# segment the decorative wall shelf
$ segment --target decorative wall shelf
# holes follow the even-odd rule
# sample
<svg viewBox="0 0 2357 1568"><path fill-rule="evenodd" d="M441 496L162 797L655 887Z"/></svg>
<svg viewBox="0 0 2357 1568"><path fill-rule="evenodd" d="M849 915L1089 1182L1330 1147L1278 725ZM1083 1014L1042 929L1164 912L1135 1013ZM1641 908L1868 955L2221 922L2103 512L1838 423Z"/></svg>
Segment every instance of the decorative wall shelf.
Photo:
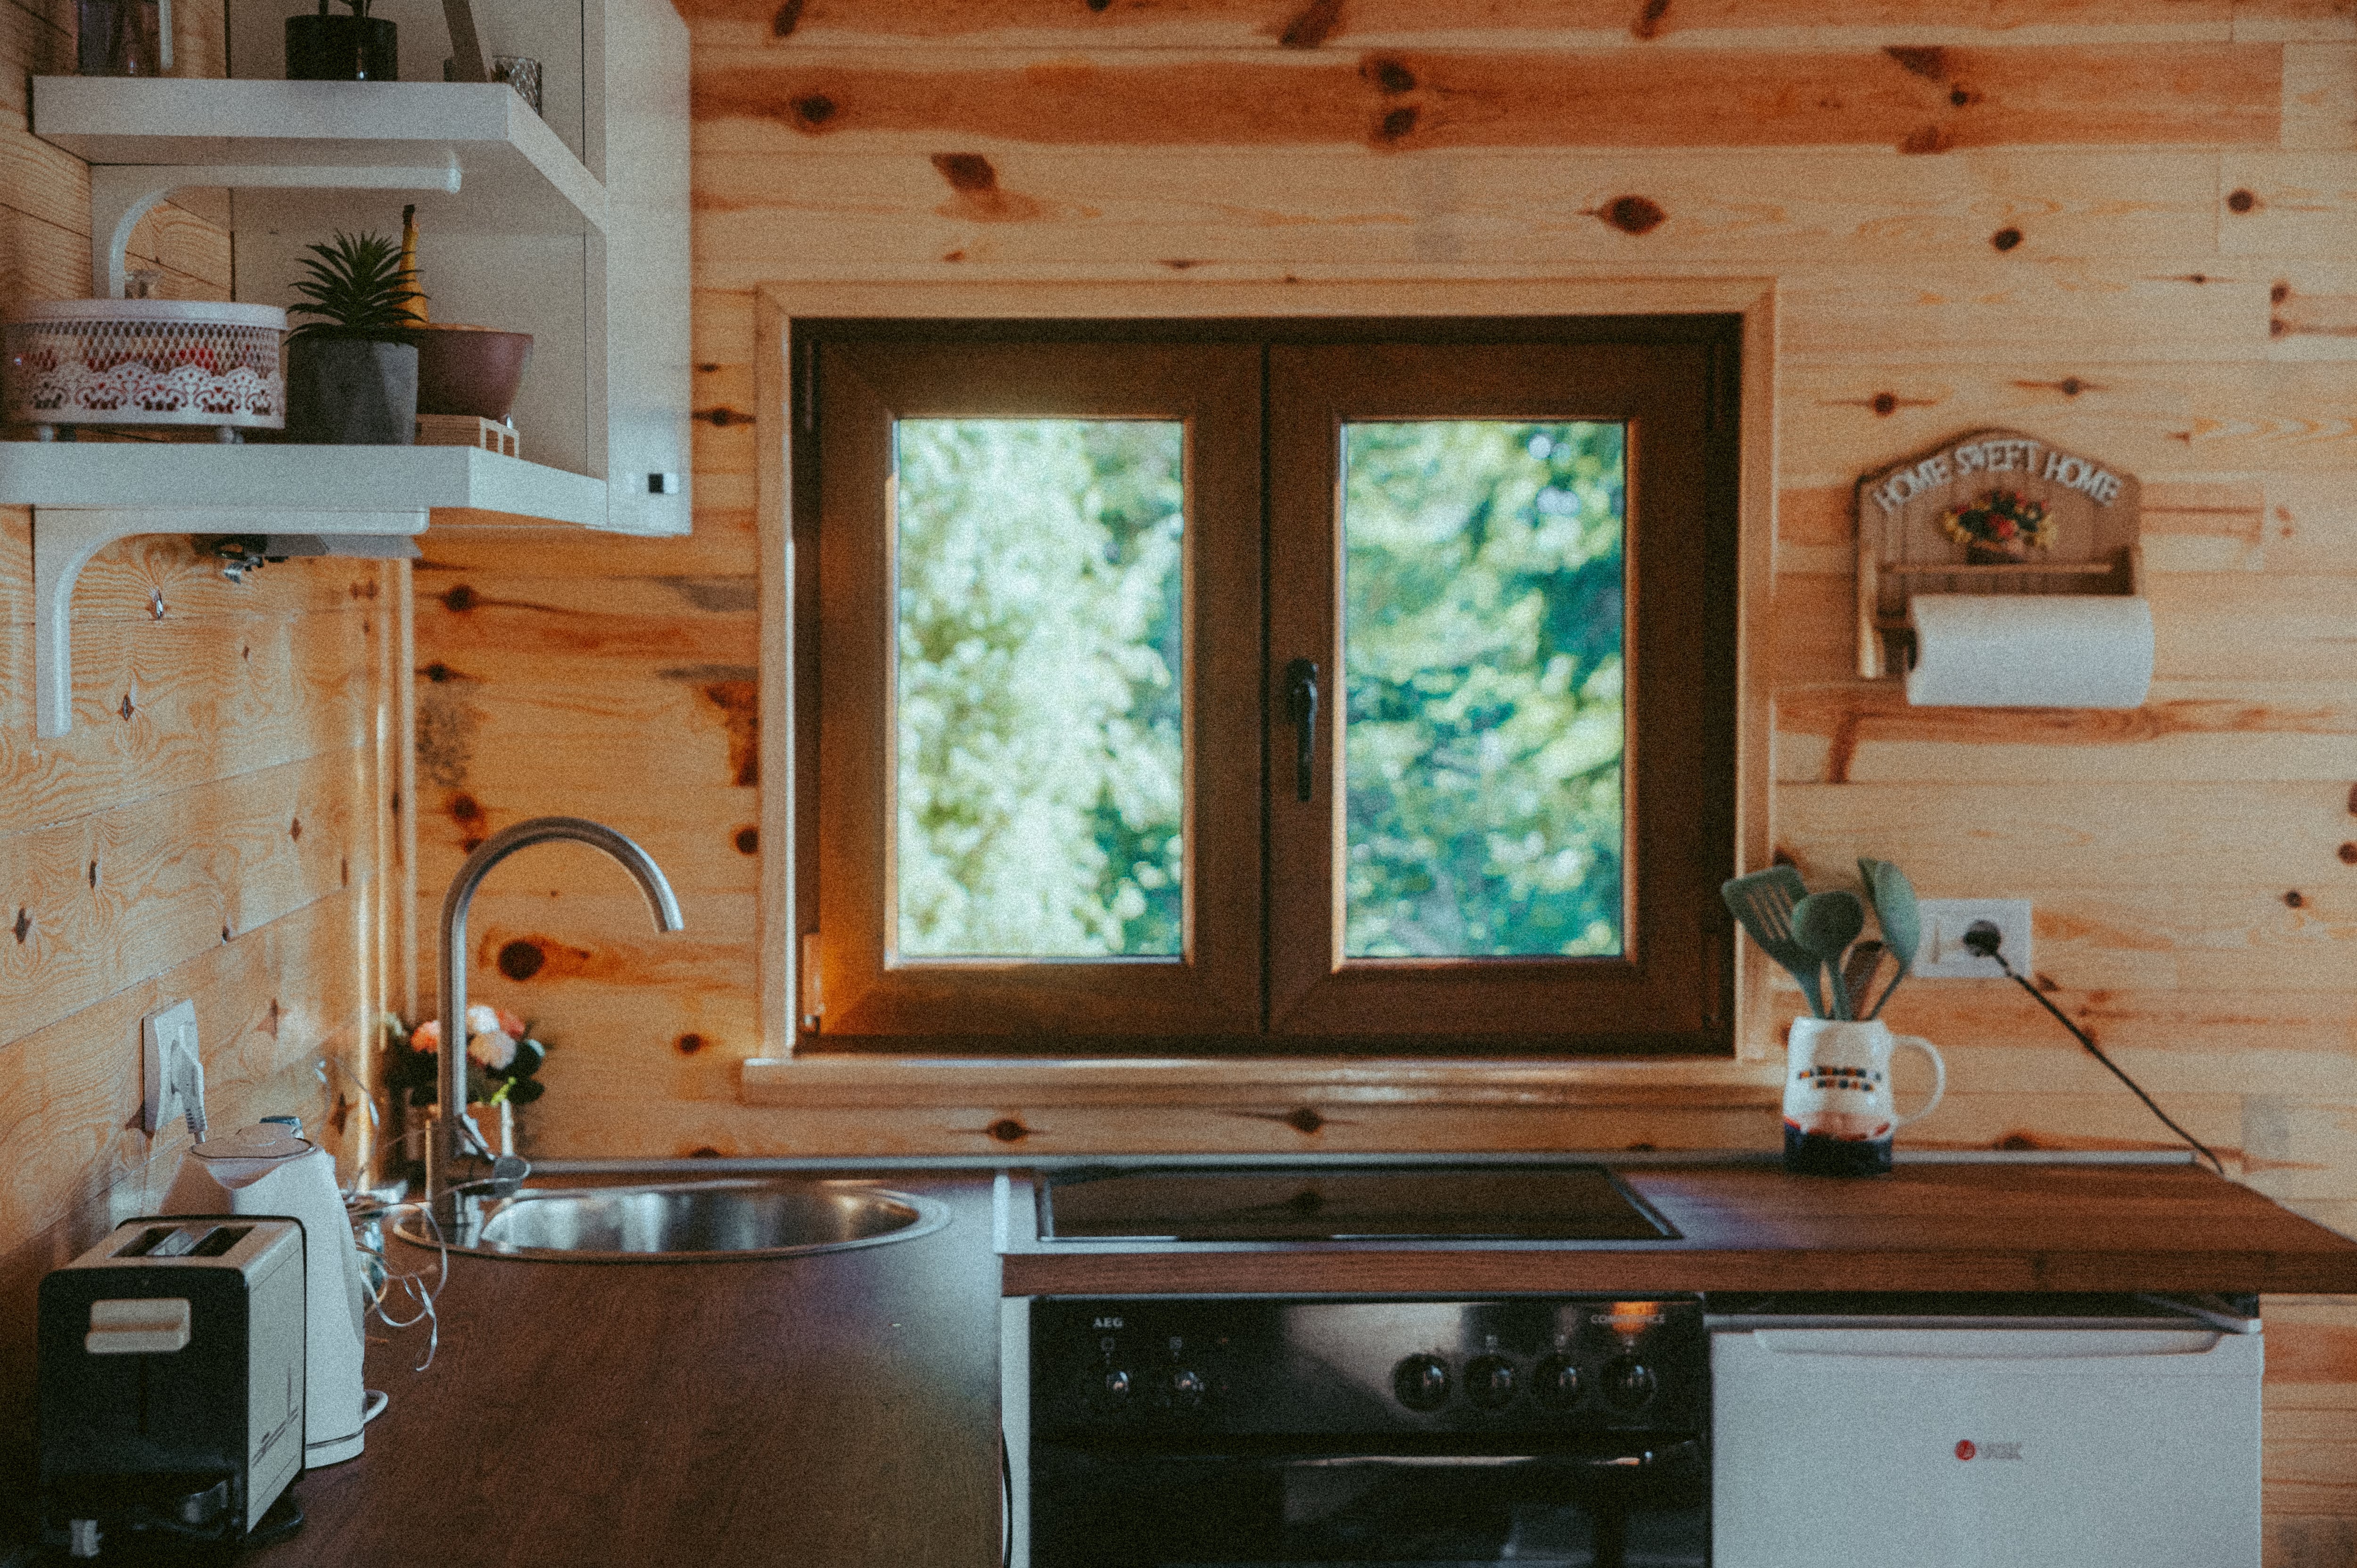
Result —
<svg viewBox="0 0 2357 1568"><path fill-rule="evenodd" d="M0 442L0 503L42 509L234 511L248 521L226 532L321 532L288 523L283 514L409 511L456 509L506 514L516 523L550 522L602 528L607 519L607 484L600 480L468 446L346 446L134 442ZM216 532L191 524L156 532Z"/></svg>
<svg viewBox="0 0 2357 1568"><path fill-rule="evenodd" d="M468 522L605 526L608 511L605 482L469 447L269 446L138 442L0 442L0 504L32 507L38 736L60 736L71 728L70 599L79 573L98 549L134 535L216 532L383 538L422 534L436 510L463 514Z"/></svg>
<svg viewBox="0 0 2357 1568"><path fill-rule="evenodd" d="M82 510L204 510L256 514L326 511L426 511L447 506L513 514L517 521L544 521L597 528L606 522L606 482L467 446L216 446L189 441L6 441L0 445L0 507L79 507ZM264 515L232 533L318 533L318 528L283 527L283 519ZM209 533L201 528L168 528L164 533Z"/></svg>
<svg viewBox="0 0 2357 1568"><path fill-rule="evenodd" d="M413 193L426 224L448 232L577 233L603 229L606 189L517 94L501 83L347 82L42 77L34 80L34 129L46 140L92 163L93 293L100 298L122 294L124 247L137 220L177 188L217 187L274 196L250 208L256 222L299 213L319 222L322 191L362 189Z"/></svg>
<svg viewBox="0 0 2357 1568"><path fill-rule="evenodd" d="M158 447L141 456L120 446L85 471L90 446L0 454L0 497L41 507L244 507L273 512L385 507L445 510L451 523L582 526L636 534L685 534L691 522L686 30L668 0L523 0L486 45L513 52L526 36L554 73L545 80L547 121L505 83L286 81L250 74L277 69L283 9L231 1L230 59L248 76L226 80L36 78L34 133L91 163L94 295L121 295L125 245L139 219L178 188L228 189L237 299L284 304L309 243L339 229L386 231L409 201L418 206L421 271L435 318L532 332L534 356L513 415L530 461L404 448ZM439 20L404 13L404 75L442 57Z"/></svg>

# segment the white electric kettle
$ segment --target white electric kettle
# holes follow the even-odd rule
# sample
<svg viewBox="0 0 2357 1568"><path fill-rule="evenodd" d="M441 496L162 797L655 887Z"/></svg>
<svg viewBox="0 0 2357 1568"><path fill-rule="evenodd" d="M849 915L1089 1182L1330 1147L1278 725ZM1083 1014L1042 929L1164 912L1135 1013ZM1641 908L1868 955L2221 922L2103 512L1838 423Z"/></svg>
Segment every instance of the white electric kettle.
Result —
<svg viewBox="0 0 2357 1568"><path fill-rule="evenodd" d="M184 1158L164 1204L165 1214L286 1216L301 1221L305 1235L307 1331L304 1466L315 1468L357 1456L363 1448L362 1327L367 1289L330 1155L281 1125L261 1122L194 1145Z"/></svg>

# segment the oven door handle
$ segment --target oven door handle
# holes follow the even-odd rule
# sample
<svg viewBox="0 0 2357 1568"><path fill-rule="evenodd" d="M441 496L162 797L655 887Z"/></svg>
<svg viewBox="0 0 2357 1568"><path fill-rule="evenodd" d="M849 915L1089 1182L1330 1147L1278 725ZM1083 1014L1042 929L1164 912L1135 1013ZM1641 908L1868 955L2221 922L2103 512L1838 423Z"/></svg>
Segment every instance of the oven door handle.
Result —
<svg viewBox="0 0 2357 1568"><path fill-rule="evenodd" d="M1381 1466L1394 1468L1497 1468L1523 1467L1571 1469L1587 1473L1631 1474L1650 1471L1663 1466L1701 1456L1702 1445L1697 1438L1681 1438L1659 1447L1631 1447L1598 1453L1555 1453L1512 1455L1360 1455L1296 1458L1286 1462L1289 1466L1345 1468Z"/></svg>

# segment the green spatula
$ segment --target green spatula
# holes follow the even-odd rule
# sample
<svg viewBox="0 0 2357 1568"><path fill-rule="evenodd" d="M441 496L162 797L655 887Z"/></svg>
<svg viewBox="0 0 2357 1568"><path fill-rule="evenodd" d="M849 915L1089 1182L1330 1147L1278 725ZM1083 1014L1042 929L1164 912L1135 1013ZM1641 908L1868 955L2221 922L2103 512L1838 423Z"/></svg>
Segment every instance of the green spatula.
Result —
<svg viewBox="0 0 2357 1568"><path fill-rule="evenodd" d="M1916 894L1907 875L1894 863L1862 857L1857 862L1867 896L1874 909L1885 946L1898 962L1897 973L1866 1017L1876 1018L1901 983L1908 977L1921 943L1921 922Z"/></svg>
<svg viewBox="0 0 2357 1568"><path fill-rule="evenodd" d="M1820 961L1793 937L1791 911L1808 893L1798 870L1789 865L1776 865L1725 882L1721 896L1742 928L1769 956L1789 971L1803 990L1814 1017L1827 1017L1819 979Z"/></svg>

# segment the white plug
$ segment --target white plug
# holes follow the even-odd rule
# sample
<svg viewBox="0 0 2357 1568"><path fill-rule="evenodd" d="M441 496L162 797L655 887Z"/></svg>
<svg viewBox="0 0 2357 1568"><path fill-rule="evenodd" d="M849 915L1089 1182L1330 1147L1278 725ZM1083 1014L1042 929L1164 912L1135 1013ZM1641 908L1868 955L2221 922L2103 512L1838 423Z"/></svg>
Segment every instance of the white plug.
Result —
<svg viewBox="0 0 2357 1568"><path fill-rule="evenodd" d="M142 1122L151 1136L175 1115L184 1117L191 1133L201 1141L206 1133L202 1070L194 1002L186 999L142 1019L145 1096Z"/></svg>

